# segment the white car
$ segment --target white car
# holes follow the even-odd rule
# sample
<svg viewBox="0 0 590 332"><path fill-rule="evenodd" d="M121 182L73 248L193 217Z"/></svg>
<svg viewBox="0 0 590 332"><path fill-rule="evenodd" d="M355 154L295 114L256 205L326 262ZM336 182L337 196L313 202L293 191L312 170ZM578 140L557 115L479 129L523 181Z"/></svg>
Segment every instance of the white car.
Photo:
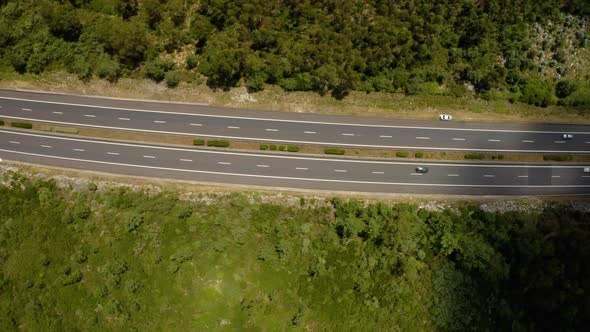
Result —
<svg viewBox="0 0 590 332"><path fill-rule="evenodd" d="M439 117L440 120L445 121L450 121L452 120L452 116L447 114L440 114Z"/></svg>
<svg viewBox="0 0 590 332"><path fill-rule="evenodd" d="M563 134L562 137L564 139L573 139L574 135L573 137L573 134Z"/></svg>

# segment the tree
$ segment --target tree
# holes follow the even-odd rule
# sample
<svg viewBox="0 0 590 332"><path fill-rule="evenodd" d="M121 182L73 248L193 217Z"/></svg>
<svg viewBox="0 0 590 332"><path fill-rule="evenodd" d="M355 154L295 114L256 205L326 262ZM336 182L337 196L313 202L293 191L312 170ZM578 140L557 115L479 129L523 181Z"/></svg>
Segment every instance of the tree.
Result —
<svg viewBox="0 0 590 332"><path fill-rule="evenodd" d="M566 98L574 92L575 92L577 87L575 83L575 82L568 80L562 80L557 83L555 89L555 93L558 98Z"/></svg>

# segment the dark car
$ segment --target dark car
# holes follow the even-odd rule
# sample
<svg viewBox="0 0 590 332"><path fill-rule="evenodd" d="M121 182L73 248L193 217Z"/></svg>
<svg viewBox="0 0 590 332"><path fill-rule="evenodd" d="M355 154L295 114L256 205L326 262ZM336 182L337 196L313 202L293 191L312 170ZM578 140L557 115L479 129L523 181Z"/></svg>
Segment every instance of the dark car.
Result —
<svg viewBox="0 0 590 332"><path fill-rule="evenodd" d="M418 173L426 173L430 170L426 167L416 167L415 172Z"/></svg>

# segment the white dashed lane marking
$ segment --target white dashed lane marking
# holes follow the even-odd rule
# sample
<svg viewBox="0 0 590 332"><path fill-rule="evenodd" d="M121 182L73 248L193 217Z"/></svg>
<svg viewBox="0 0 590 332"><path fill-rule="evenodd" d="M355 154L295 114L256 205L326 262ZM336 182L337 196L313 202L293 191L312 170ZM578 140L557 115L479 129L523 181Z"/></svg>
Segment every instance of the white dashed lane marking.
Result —
<svg viewBox="0 0 590 332"><path fill-rule="evenodd" d="M236 126L227 126L228 129L240 129L240 127Z"/></svg>
<svg viewBox="0 0 590 332"><path fill-rule="evenodd" d="M464 141L467 139L463 138L453 138L454 141Z"/></svg>
<svg viewBox="0 0 590 332"><path fill-rule="evenodd" d="M131 120L129 119L131 118L118 118L118 120L127 121Z"/></svg>
<svg viewBox="0 0 590 332"><path fill-rule="evenodd" d="M304 131L305 134L315 134L318 132L312 131Z"/></svg>
<svg viewBox="0 0 590 332"><path fill-rule="evenodd" d="M97 117L96 116L91 114L87 114L85 115L84 116L84 117L93 118Z"/></svg>
<svg viewBox="0 0 590 332"><path fill-rule="evenodd" d="M73 149L75 151L82 152L86 151L83 149L82 149L77 148Z"/></svg>
<svg viewBox="0 0 590 332"><path fill-rule="evenodd" d="M487 174L485 175L484 176L484 177L491 178L495 177L495 175L491 175Z"/></svg>
<svg viewBox="0 0 590 332"><path fill-rule="evenodd" d="M231 163L229 162L218 162L218 164L223 165L231 165Z"/></svg>
<svg viewBox="0 0 590 332"><path fill-rule="evenodd" d="M179 159L180 161L187 162L193 162L193 160L189 159Z"/></svg>
<svg viewBox="0 0 590 332"><path fill-rule="evenodd" d="M416 137L416 139L424 140L428 140L431 138L429 137Z"/></svg>
<svg viewBox="0 0 590 332"><path fill-rule="evenodd" d="M262 168L266 168L271 167L269 165L259 164L261 165L256 165L257 167Z"/></svg>
<svg viewBox="0 0 590 332"><path fill-rule="evenodd" d="M532 140L523 140L520 142L527 143L533 143L536 141Z"/></svg>
<svg viewBox="0 0 590 332"><path fill-rule="evenodd" d="M160 120L156 120L152 122L154 122L155 123L164 124L167 122L165 121Z"/></svg>
<svg viewBox="0 0 590 332"><path fill-rule="evenodd" d="M14 144L20 144L20 142L16 141L9 141L9 143Z"/></svg>
<svg viewBox="0 0 590 332"><path fill-rule="evenodd" d="M144 154L143 158L153 159L157 158L155 156L145 155Z"/></svg>
<svg viewBox="0 0 590 332"><path fill-rule="evenodd" d="M460 175L458 174L448 174L449 177L457 177Z"/></svg>
<svg viewBox="0 0 590 332"><path fill-rule="evenodd" d="M29 108L22 108L23 111L33 111Z"/></svg>
<svg viewBox="0 0 590 332"><path fill-rule="evenodd" d="M555 178L560 178L560 176L558 175L553 175L550 177Z"/></svg>
<svg viewBox="0 0 590 332"><path fill-rule="evenodd" d="M277 132L280 130L276 129L267 128L267 129L264 130L266 131L273 132Z"/></svg>
<svg viewBox="0 0 590 332"><path fill-rule="evenodd" d="M421 176L424 174L422 173L411 173L412 176Z"/></svg>
<svg viewBox="0 0 590 332"><path fill-rule="evenodd" d="M355 136L355 134L349 133L343 133L340 135L345 136Z"/></svg>
<svg viewBox="0 0 590 332"><path fill-rule="evenodd" d="M518 178L528 178L528 175L519 175Z"/></svg>
<svg viewBox="0 0 590 332"><path fill-rule="evenodd" d="M308 168L300 167L296 167L296 170L308 170Z"/></svg>
<svg viewBox="0 0 590 332"><path fill-rule="evenodd" d="M384 172L380 171L373 171L370 173L375 174L384 174Z"/></svg>
<svg viewBox="0 0 590 332"><path fill-rule="evenodd" d="M337 169L335 169L334 172L338 172L343 173L347 172L347 170Z"/></svg>
<svg viewBox="0 0 590 332"><path fill-rule="evenodd" d="M107 152L108 155L119 155L119 153L113 152Z"/></svg>
<svg viewBox="0 0 590 332"><path fill-rule="evenodd" d="M561 144L565 143L565 141L554 141L554 143Z"/></svg>
<svg viewBox="0 0 590 332"><path fill-rule="evenodd" d="M61 115L64 113L60 111L55 111L51 113Z"/></svg>
<svg viewBox="0 0 590 332"><path fill-rule="evenodd" d="M496 139L488 139L489 142L499 142L502 140Z"/></svg>
<svg viewBox="0 0 590 332"><path fill-rule="evenodd" d="M383 138L392 138L392 136L388 135L381 135L378 137Z"/></svg>
<svg viewBox="0 0 590 332"><path fill-rule="evenodd" d="M41 145L41 147L46 148L52 148L52 146L48 145Z"/></svg>
<svg viewBox="0 0 590 332"><path fill-rule="evenodd" d="M198 123L190 123L191 126L202 126L202 124Z"/></svg>

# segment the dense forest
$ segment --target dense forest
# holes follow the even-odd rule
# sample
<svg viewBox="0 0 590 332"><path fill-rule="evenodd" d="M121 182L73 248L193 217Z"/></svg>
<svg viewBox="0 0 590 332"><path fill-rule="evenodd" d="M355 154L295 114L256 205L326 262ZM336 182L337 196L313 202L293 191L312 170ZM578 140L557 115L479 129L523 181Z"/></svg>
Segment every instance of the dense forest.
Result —
<svg viewBox="0 0 590 332"><path fill-rule="evenodd" d="M458 204L439 212L407 204L363 203L335 198L326 202L301 199L289 205L263 202L254 194L232 194L193 201L181 200L176 192L141 191L76 183L75 187L59 186L55 181L33 180L15 174L4 176L0 191L0 331L61 331L232 330L427 331L583 331L590 322L590 223L590 214L558 205L521 212L490 212L473 205Z"/></svg>
<svg viewBox="0 0 590 332"><path fill-rule="evenodd" d="M583 52L590 40L590 3L585 0L487 0L483 1L465 0L422 1L416 0L325 0L319 1L263 0L131 0L37 0L2 0L0 20L0 68L36 74L53 69L66 69L84 80L94 76L115 82L121 76L146 77L173 87L183 81L192 82L205 78L208 86L226 89L244 84L251 92L263 90L266 84L278 85L287 91L315 91L342 99L350 90L396 92L410 94L439 94L519 101L540 106L555 104L586 107L590 105L589 52Z"/></svg>

